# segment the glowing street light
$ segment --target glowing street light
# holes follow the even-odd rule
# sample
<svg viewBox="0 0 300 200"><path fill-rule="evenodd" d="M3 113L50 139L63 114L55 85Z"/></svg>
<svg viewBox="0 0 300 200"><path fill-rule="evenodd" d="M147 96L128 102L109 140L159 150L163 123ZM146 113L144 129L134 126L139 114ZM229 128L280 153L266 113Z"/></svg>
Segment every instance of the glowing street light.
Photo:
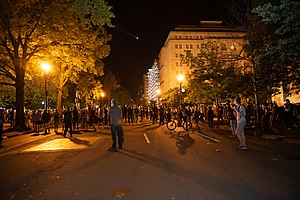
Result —
<svg viewBox="0 0 300 200"><path fill-rule="evenodd" d="M51 66L47 63L42 63L41 66L45 73L47 73L51 70Z"/></svg>
<svg viewBox="0 0 300 200"><path fill-rule="evenodd" d="M45 110L49 109L48 108L47 105L48 107L48 98L47 83L47 73L51 70L51 66L47 63L43 63L42 62L41 67L44 72L45 86Z"/></svg>
<svg viewBox="0 0 300 200"><path fill-rule="evenodd" d="M100 94L100 98L101 96L100 101L100 105L102 105L103 98L105 97L105 93L102 91Z"/></svg>
<svg viewBox="0 0 300 200"><path fill-rule="evenodd" d="M184 75L180 74L178 74L177 77L177 79L179 83L179 102L181 106L182 102L182 90L181 92L182 88L182 82L184 79Z"/></svg>

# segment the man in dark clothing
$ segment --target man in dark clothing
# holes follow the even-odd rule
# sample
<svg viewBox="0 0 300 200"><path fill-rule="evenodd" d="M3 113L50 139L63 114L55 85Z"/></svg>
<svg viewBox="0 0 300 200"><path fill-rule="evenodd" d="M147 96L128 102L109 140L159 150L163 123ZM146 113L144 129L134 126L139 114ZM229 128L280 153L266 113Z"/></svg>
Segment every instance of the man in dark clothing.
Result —
<svg viewBox="0 0 300 200"><path fill-rule="evenodd" d="M77 106L74 106L73 111L73 129L78 129L79 125L79 113L77 109Z"/></svg>
<svg viewBox="0 0 300 200"><path fill-rule="evenodd" d="M212 128L213 127L214 113L212 109L212 106L209 106L208 115L208 123L210 128Z"/></svg>
<svg viewBox="0 0 300 200"><path fill-rule="evenodd" d="M158 109L156 105L154 105L152 109L153 113L152 112L152 116L153 114L152 119L153 117L152 122L153 124L157 123L158 117Z"/></svg>
<svg viewBox="0 0 300 200"><path fill-rule="evenodd" d="M160 118L159 125L164 125L164 116L165 112L164 111L164 107L162 106L160 106L159 113Z"/></svg>
<svg viewBox="0 0 300 200"><path fill-rule="evenodd" d="M117 101L116 99L112 99L111 101L111 105L112 105L109 109L108 113L110 121L112 137L112 147L107 150L110 151L116 151L117 138L118 136L118 141L119 149L121 149L123 148L124 138L124 134L122 124L123 116L121 108L120 109L117 105Z"/></svg>
<svg viewBox="0 0 300 200"><path fill-rule="evenodd" d="M64 113L64 123L65 127L64 128L64 137L66 137L66 133L70 127L70 136L72 139L72 112L71 112L69 107L67 107L67 109Z"/></svg>
<svg viewBox="0 0 300 200"><path fill-rule="evenodd" d="M134 119L133 110L132 106L130 106L127 111L128 115L128 122L129 126L131 123L133 125L134 123Z"/></svg>

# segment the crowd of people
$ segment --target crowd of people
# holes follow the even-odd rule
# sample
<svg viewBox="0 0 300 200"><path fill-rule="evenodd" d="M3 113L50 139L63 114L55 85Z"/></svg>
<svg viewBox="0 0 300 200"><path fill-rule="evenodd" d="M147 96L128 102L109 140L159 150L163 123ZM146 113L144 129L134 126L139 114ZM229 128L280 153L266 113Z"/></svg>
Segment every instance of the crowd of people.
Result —
<svg viewBox="0 0 300 200"><path fill-rule="evenodd" d="M224 124L228 123L232 128L232 135L234 136L236 128L236 116L233 112L235 105L228 102L223 104L204 105L182 105L176 108L165 105L142 106L130 105L117 105L121 108L123 117L123 123L129 125L137 124L143 121L150 121L154 124L158 123L160 125L172 120L172 118L176 118L180 120L200 120L207 123L211 129L215 123ZM39 134L41 127L46 133L50 131L50 127L54 127L55 132L58 132L58 128L62 127L65 136L68 128L71 136L73 130L82 129L101 127L109 124L109 106L105 105L100 105L99 107L95 108L91 106L83 109L78 109L75 105L72 109L68 107L64 109L59 113L56 109L40 110L42 109L30 111L25 109L25 125L33 130L37 134ZM255 126L257 109L260 116L263 131L267 133L271 131L275 132L279 132L284 129L289 130L299 126L299 114L296 106L287 99L285 104L282 106L278 106L275 102L265 103L258 108L254 104L248 103L245 107L247 113L246 122L247 126ZM9 123L10 127L14 127L15 119L15 112L12 108L6 111L1 109L1 127L5 123Z"/></svg>

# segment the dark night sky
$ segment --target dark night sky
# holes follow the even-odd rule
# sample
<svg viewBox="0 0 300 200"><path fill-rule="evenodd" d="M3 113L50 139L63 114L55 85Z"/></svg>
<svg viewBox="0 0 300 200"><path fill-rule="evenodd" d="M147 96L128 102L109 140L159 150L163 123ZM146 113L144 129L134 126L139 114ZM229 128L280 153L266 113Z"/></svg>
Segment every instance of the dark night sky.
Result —
<svg viewBox="0 0 300 200"><path fill-rule="evenodd" d="M157 57L170 31L179 25L194 25L198 24L200 20L223 20L225 11L222 4L223 0L176 0L172 1L168 0L117 0L109 0L108 2L113 8L113 12L116 16L112 22L116 27L108 32L112 33L111 50L109 57L104 60L106 67L119 77L122 86L126 87L132 97L136 96L138 89L142 82L142 76L152 64ZM134 36L139 37L138 41Z"/></svg>

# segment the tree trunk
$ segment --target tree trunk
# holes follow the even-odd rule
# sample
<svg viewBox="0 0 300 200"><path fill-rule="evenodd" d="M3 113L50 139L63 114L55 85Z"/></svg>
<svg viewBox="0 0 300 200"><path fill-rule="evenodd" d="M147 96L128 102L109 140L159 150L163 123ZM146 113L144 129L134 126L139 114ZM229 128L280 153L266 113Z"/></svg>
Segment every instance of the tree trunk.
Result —
<svg viewBox="0 0 300 200"><path fill-rule="evenodd" d="M24 104L24 84L25 86L24 79L24 74L22 71L21 67L18 67L21 69L17 70L16 71L16 115L15 124L15 128L20 128L24 130L25 130L26 126L25 125Z"/></svg>
<svg viewBox="0 0 300 200"><path fill-rule="evenodd" d="M61 73L60 79L58 91L57 105L57 109L59 113L61 113L62 103L62 91L64 83L63 77Z"/></svg>

